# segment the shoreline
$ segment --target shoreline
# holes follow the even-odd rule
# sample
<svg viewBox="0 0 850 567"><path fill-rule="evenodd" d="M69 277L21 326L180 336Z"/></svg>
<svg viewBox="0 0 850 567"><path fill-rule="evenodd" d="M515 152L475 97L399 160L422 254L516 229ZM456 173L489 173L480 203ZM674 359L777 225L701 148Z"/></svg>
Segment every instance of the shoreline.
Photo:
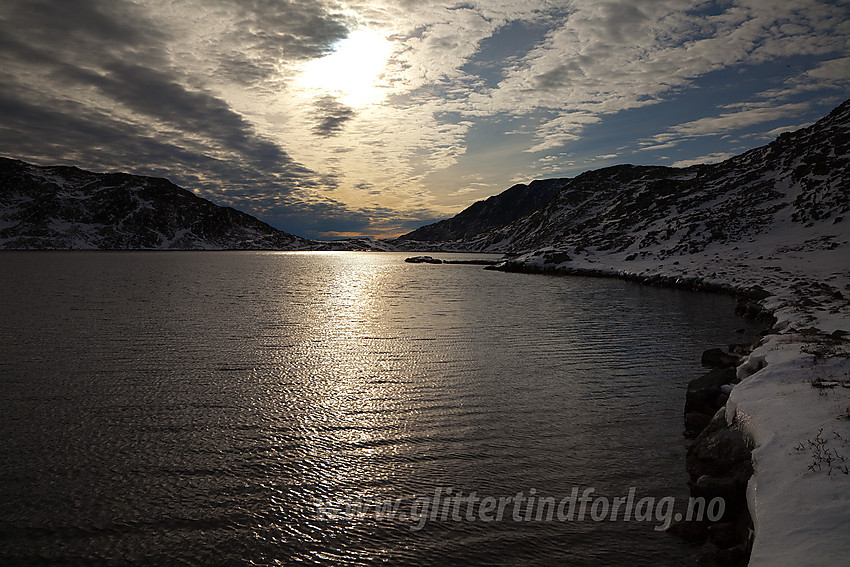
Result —
<svg viewBox="0 0 850 567"><path fill-rule="evenodd" d="M757 302L771 295L759 286L746 289L729 285L708 283L700 279L657 275L646 276L632 273L618 273L597 269L561 266L549 268L507 260L485 269L516 273L611 278L658 287L732 295L737 298L736 315L761 321L766 325L761 333L743 345L733 345L746 349L735 354L716 348L703 351L702 366L710 371L688 382L684 398L683 435L689 442L683 467L689 476L688 485L691 497L722 498L727 506L722 517L714 522L674 522L665 530L671 535L696 544L711 543L712 549L690 556L687 565L723 565L731 567L744 567L748 565L754 540L753 522L747 501L746 488L753 474L750 443L735 423L726 423L728 393L722 388L738 382L737 370L766 335L774 331L776 318Z"/></svg>
<svg viewBox="0 0 850 567"><path fill-rule="evenodd" d="M721 293L735 296L754 303L773 295L759 286L741 287L726 283L711 282L699 277L676 276L659 274L646 275L633 272L626 272L584 267L557 265L551 267L514 261L509 259L483 269L516 273L541 274L548 275L611 278L634 282L645 285L701 292Z"/></svg>
<svg viewBox="0 0 850 567"><path fill-rule="evenodd" d="M688 452L690 461L724 454L716 450L700 453L697 444L715 449L719 440L729 441L726 454L734 456L725 468L709 462L703 470L712 474L699 486L699 477L691 483L699 489L741 491L742 482L745 487L743 511L752 519L752 531L743 545L741 521L715 529L721 542L734 545L693 563L699 565L724 564L775 567L810 564L815 557L818 565L845 565L850 552L850 470L850 339L847 302L838 287L824 283L833 280L850 292L850 273L817 274L798 270L797 278L771 279L764 269L739 259L737 276L745 281L738 283L683 273L678 260L639 272L630 264L604 269L578 265L566 253L548 250L513 258L486 268L507 272L616 278L654 286L737 295L736 314L770 321L770 329L734 367L734 380L726 401ZM753 470L746 480L742 479L741 440L748 450L747 465ZM732 476L734 483L713 483L713 479ZM742 545L749 551L748 557L741 557ZM680 257L694 265L696 257Z"/></svg>

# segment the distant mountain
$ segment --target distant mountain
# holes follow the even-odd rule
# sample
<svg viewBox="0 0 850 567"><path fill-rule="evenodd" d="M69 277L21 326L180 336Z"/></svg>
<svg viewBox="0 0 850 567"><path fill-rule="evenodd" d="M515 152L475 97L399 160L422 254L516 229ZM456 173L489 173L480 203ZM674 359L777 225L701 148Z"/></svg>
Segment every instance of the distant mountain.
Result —
<svg viewBox="0 0 850 567"><path fill-rule="evenodd" d="M550 181L561 189L548 203L508 223L470 235L475 223L464 223L464 212L444 222L463 237L430 244L426 248L463 251L526 252L544 248L557 249L633 260L648 257L663 259L672 255L700 252L715 244L746 244L769 233L780 240L789 238L801 247L805 241L817 248L841 245L840 238L829 236L847 231L832 228L839 223L849 223L850 199L850 99L814 125L780 137L772 143L717 164L678 168L623 165L587 172L572 179ZM489 219L499 215L491 211Z"/></svg>
<svg viewBox="0 0 850 567"><path fill-rule="evenodd" d="M462 239L474 236L493 228L505 225L522 216L540 208L549 202L570 179L550 179L548 180L536 180L527 185L517 184L500 194L475 203L452 218L424 226L398 238L399 243L407 241L425 241L430 242Z"/></svg>
<svg viewBox="0 0 850 567"><path fill-rule="evenodd" d="M118 173L92 173L73 167L39 167L16 160L0 158L0 249L267 249L286 250L315 248L323 245L280 231L249 215L228 207L219 206L163 179Z"/></svg>

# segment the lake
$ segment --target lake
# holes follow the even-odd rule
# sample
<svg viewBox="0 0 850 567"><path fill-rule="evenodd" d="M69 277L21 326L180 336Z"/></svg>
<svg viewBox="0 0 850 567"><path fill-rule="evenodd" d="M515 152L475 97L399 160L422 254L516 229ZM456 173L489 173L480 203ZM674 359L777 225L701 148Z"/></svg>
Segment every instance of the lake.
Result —
<svg viewBox="0 0 850 567"><path fill-rule="evenodd" d="M669 510L634 509L629 522L613 513L615 498L675 498L679 510L687 499L682 413L687 382L701 375L702 350L750 339L757 327L733 315L732 297L649 287L619 280L501 273L470 265L407 264L404 253L304 252L8 252L0 255L0 435L0 562L6 564L185 565L373 565L680 565L696 548L659 530ZM581 520L573 490L588 496ZM481 255L442 254L442 258L473 258Z"/></svg>

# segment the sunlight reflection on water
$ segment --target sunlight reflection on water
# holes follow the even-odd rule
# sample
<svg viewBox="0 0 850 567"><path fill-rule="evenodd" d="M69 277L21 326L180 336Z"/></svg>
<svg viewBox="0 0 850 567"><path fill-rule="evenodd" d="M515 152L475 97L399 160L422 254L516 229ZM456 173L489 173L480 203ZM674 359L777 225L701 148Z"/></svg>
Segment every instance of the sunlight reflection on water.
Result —
<svg viewBox="0 0 850 567"><path fill-rule="evenodd" d="M191 564L258 563L390 564L592 564L675 565L690 552L687 545L641 524L536 522L434 522L414 533L406 522L362 518L327 518L316 513L316 500L416 499L443 487L499 497L530 489L564 497L576 484L619 495L631 485L658 495L686 496L680 419L685 386L697 374L700 350L737 339L729 330L746 325L733 317L731 298L646 288L621 281L493 273L474 266L405 264L401 253L233 253L7 254L0 293L18 300L2 304L0 335L6 354L0 365L0 399L4 399L0 477L0 556L22 563L71 560L157 564L169 559Z"/></svg>

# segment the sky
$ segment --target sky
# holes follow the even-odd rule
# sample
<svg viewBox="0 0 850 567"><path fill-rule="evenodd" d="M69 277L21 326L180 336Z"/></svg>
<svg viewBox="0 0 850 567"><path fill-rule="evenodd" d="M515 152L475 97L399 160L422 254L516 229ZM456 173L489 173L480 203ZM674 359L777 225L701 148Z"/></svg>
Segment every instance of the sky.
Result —
<svg viewBox="0 0 850 567"><path fill-rule="evenodd" d="M677 166L717 162L773 140L779 133L811 124L850 96L850 0L605 1L591 0L202 0L0 0L0 155L40 165L74 165L91 171L119 171L164 177L216 203L238 208L290 233L321 239L351 236L391 237L457 213L476 201L534 179L573 177L584 171L623 163Z"/></svg>

